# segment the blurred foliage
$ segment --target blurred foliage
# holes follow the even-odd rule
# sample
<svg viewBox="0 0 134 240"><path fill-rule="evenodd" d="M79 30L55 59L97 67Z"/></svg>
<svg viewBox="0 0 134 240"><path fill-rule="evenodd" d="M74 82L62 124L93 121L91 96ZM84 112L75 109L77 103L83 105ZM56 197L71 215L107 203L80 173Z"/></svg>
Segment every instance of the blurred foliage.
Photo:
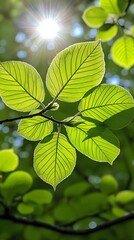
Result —
<svg viewBox="0 0 134 240"><path fill-rule="evenodd" d="M90 160L79 152L76 169L70 177L60 184L55 194L51 188L37 177L33 169L32 158L33 160L33 151L37 143L32 143L18 135L16 131L17 127L16 123L12 122L0 126L0 141L1 149L9 149L13 148L15 153L19 156L19 165L16 171L9 173L1 173L0 178L1 184L8 185L8 179L12 177L13 182L13 174L21 173L26 171L33 179L33 183L28 193L23 189L18 191L14 183L14 194L9 198L13 200L9 203L11 213L42 221L53 224L57 224L64 225L79 218L83 219L74 223L73 228L80 229L93 228L100 223L122 216L127 213L134 211L133 197L134 189L134 122L122 130L116 132L121 144L121 153L112 166L105 163L98 163ZM87 27L82 19L82 16L85 9L94 5L98 5L98 1L92 0L76 0L72 1L68 0L57 0L51 1L47 0L5 0L7 1L0 0L0 61L17 60L24 61L33 65L41 75L45 85L45 76L49 65L55 55L69 45L78 42L95 40L97 31L98 30ZM61 22L63 26L61 38L57 42L40 41L34 38L32 22L36 16L38 18L43 9L56 9L59 15L61 12ZM6 240L19 239L30 240L55 239L62 240L70 238L69 236L58 234L45 229L39 229L35 227L21 225L8 221L0 220L0 240ZM110 49L115 40L111 40L106 43L102 43L105 54L106 68L106 73L103 82L116 84L125 87L134 96L134 68L133 66L128 70L116 65L111 58ZM94 234L85 238L90 240L94 239L103 240L101 239L133 240L133 221L129 221ZM34 202L26 202L26 195L36 189L45 190L53 196L52 203L40 203L35 200ZM61 109L65 106L67 110L66 113L61 111L57 119L62 119L76 113L76 105L60 102ZM0 108L1 112L0 119L4 119L19 116L17 112L10 110L0 100ZM134 19L134 0L132 0L126 15L119 22L125 21L128 26L132 26ZM123 27L119 28L116 39L122 36ZM1 193L0 203L4 201L5 195ZM83 237L73 235L72 239L83 239ZM0 205L0 215L4 211L2 203ZM50 97L47 92L46 100L50 102ZM52 115L56 118L56 110Z"/></svg>

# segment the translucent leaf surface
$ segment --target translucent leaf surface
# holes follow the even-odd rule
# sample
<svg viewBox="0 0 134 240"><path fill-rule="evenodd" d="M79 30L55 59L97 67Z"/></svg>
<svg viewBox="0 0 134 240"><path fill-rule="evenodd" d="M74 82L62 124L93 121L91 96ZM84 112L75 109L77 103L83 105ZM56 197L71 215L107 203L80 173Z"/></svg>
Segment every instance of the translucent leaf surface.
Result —
<svg viewBox="0 0 134 240"><path fill-rule="evenodd" d="M39 176L41 178L46 182L52 185L55 190L56 186L67 177L70 175L73 170L75 166L76 160L76 154L75 150L70 144L67 140L67 139L64 135L57 133L55 133L48 136L42 141L38 144L35 150L34 155L34 166L35 170Z"/></svg>
<svg viewBox="0 0 134 240"><path fill-rule="evenodd" d="M113 129L116 129L121 128L127 125L132 119L134 115L134 101L132 97L128 91L123 88L119 86L107 84L102 84L97 87L93 90L88 93L82 100L79 105L79 109L84 117L89 118L93 121L96 120L100 122L103 122L108 126Z"/></svg>
<svg viewBox="0 0 134 240"><path fill-rule="evenodd" d="M98 28L102 26L105 22L107 19L108 15L107 13L103 8L99 7L90 7L86 9L83 15L83 19L88 26L94 28Z"/></svg>
<svg viewBox="0 0 134 240"><path fill-rule="evenodd" d="M33 190L27 193L23 196L23 201L26 203L31 203L29 202L33 203L42 204L47 204L51 202L52 200L52 195L49 191L41 189L36 189L38 190Z"/></svg>
<svg viewBox="0 0 134 240"><path fill-rule="evenodd" d="M130 67L134 65L134 39L132 37L124 36L120 38L115 41L112 47L111 51L112 57L114 62L118 64L118 65L127 69L131 68Z"/></svg>
<svg viewBox="0 0 134 240"><path fill-rule="evenodd" d="M29 140L36 141L42 139L46 136L50 134L52 132L53 128L53 123L49 120L41 116L37 116L27 119L22 119L19 124L18 127L18 133L24 137Z"/></svg>
<svg viewBox="0 0 134 240"><path fill-rule="evenodd" d="M109 41L116 36L118 29L119 28L115 25L110 26L112 25L111 24L107 24L108 26L105 25L105 27L101 29L99 29L97 35L97 39L99 39L104 42Z"/></svg>
<svg viewBox="0 0 134 240"><path fill-rule="evenodd" d="M69 138L71 142L76 148L79 151L93 160L100 162L107 162L111 164L112 164L115 159L118 155L120 151L119 148L119 143L117 139L111 131L106 128L102 126L98 126L91 122L88 122L84 120L79 117L76 117L76 121L78 119L84 122L75 127L70 127L66 126L67 133Z"/></svg>
<svg viewBox="0 0 134 240"><path fill-rule="evenodd" d="M122 0L124 1L120 0L100 0L100 6L105 9L108 13L115 14L119 15L124 12L128 4L128 0Z"/></svg>
<svg viewBox="0 0 134 240"><path fill-rule="evenodd" d="M14 153L13 149L7 149L5 150L1 150L0 153L0 172L8 172L12 171L16 169L18 165L18 156Z"/></svg>
<svg viewBox="0 0 134 240"><path fill-rule="evenodd" d="M116 202L120 203L118 204L124 204L122 205L127 204L128 204L128 203L133 201L134 203L134 191L126 190L119 192L116 196Z"/></svg>
<svg viewBox="0 0 134 240"><path fill-rule="evenodd" d="M38 107L43 100L45 95L44 90L43 84L40 76L36 70L30 65L26 63L22 62L8 61L10 62L6 62L0 63L0 92L3 100L7 106L18 111L28 112Z"/></svg>
<svg viewBox="0 0 134 240"><path fill-rule="evenodd" d="M0 186L0 191L2 195L5 199L5 201L9 203L13 198L19 195L23 194L29 190L32 185L33 180L32 179L31 175L26 172L22 171L17 171L12 173L6 178L6 180Z"/></svg>
<svg viewBox="0 0 134 240"><path fill-rule="evenodd" d="M102 49L99 41L93 41L95 42L81 43L75 44L71 46L64 50L55 57L50 66L48 70L46 83L49 91L51 95L57 99L67 102L74 102L80 100L87 91L100 83L103 77L104 73L104 62Z"/></svg>

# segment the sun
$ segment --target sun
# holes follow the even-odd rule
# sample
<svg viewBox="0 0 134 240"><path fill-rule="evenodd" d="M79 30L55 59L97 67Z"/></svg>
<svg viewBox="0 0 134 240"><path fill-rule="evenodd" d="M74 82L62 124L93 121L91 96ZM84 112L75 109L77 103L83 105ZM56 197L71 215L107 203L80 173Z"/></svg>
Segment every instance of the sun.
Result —
<svg viewBox="0 0 134 240"><path fill-rule="evenodd" d="M60 27L58 23L55 19L49 18L47 18L38 23L37 30L38 33L41 38L44 39L48 40L51 39L51 40L56 38L57 36L58 38L58 34L60 30Z"/></svg>

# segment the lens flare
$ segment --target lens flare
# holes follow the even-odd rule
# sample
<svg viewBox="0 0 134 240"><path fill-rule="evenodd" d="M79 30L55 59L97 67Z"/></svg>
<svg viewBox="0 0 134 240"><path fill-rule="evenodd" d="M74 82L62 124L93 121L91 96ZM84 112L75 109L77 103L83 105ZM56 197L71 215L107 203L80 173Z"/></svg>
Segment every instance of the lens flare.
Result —
<svg viewBox="0 0 134 240"><path fill-rule="evenodd" d="M56 20L52 19L53 18L49 18L44 20L40 22L39 23L39 24L37 28L37 31L41 38L44 39L53 39L57 37L59 32L60 28Z"/></svg>

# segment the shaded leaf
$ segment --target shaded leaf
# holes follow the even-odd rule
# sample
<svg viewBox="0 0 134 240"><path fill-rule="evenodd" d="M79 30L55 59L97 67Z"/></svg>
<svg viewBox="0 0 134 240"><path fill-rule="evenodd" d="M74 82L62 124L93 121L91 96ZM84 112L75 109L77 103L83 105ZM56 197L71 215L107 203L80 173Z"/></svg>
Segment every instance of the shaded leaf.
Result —
<svg viewBox="0 0 134 240"><path fill-rule="evenodd" d="M36 189L38 190L33 190L27 193L23 196L23 201L26 203L31 203L29 202L33 203L31 202L38 204L47 204L51 202L52 200L52 195L49 191L40 189Z"/></svg>
<svg viewBox="0 0 134 240"><path fill-rule="evenodd" d="M111 175L104 175L101 179L100 184L100 188L102 192L108 194L108 195L113 193L117 191L118 187L118 183L116 179Z"/></svg>
<svg viewBox="0 0 134 240"><path fill-rule="evenodd" d="M30 205L28 205L24 203L19 203L17 207L18 212L22 214L23 215L29 215L33 213L34 211L34 207Z"/></svg>
<svg viewBox="0 0 134 240"><path fill-rule="evenodd" d="M118 65L127 69L128 69L134 65L134 53L133 55L134 49L134 39L132 37L124 36L122 37L121 37L115 41L111 49L111 51L112 57L114 62L118 64Z"/></svg>
<svg viewBox="0 0 134 240"><path fill-rule="evenodd" d="M18 133L24 137L29 140L35 141L43 139L43 138L51 133L53 129L53 123L49 120L44 117L40 116L36 116L28 119L22 119L19 124L18 127Z"/></svg>
<svg viewBox="0 0 134 240"><path fill-rule="evenodd" d="M82 116L87 117L85 118L90 118L91 121L96 120L100 122L104 122L107 126L113 129L123 128L125 126L131 121L134 115L134 102L132 97L128 91L123 88L119 86L107 84L102 84L91 91L82 99L79 105L79 109L81 112ZM120 119L121 116L123 116L123 119Z"/></svg>
<svg viewBox="0 0 134 240"><path fill-rule="evenodd" d="M128 4L128 0L122 0L124 1L120 0L100 0L100 6L106 10L106 12L110 13L111 14L115 14L119 15L124 12Z"/></svg>
<svg viewBox="0 0 134 240"><path fill-rule="evenodd" d="M43 84L43 83L40 76L36 70L30 65L26 63L22 62L12 61L8 61L10 62L6 62L0 63L0 92L3 100L7 106L18 111L28 112L38 107L44 99L45 95Z"/></svg>
<svg viewBox="0 0 134 240"><path fill-rule="evenodd" d="M108 15L107 13L103 8L99 7L91 7L87 8L84 12L83 17L84 22L90 27L94 28L98 28L102 26L105 22L107 19Z"/></svg>
<svg viewBox="0 0 134 240"><path fill-rule="evenodd" d="M63 134L57 133L53 133L45 138L45 139L38 144L35 150L34 155L34 166L35 170L40 178L46 182L52 185L55 190L56 186L62 181L70 175L73 170L75 166L76 160L76 154L75 150L70 144L67 139Z"/></svg>
<svg viewBox="0 0 134 240"><path fill-rule="evenodd" d="M0 153L0 172L9 172L15 170L17 168L19 160L17 155L14 153L13 149L7 149L5 150L1 150Z"/></svg>
<svg viewBox="0 0 134 240"><path fill-rule="evenodd" d="M21 195L28 191L32 185L33 180L32 179L31 175L26 172L22 171L17 171L12 173L6 178L5 182L0 184L0 191L2 195L7 203L11 203L9 202L15 197L19 195Z"/></svg>
<svg viewBox="0 0 134 240"><path fill-rule="evenodd" d="M104 73L104 62L102 49L99 41L93 41L95 42L81 43L75 44L67 48L61 52L55 57L50 66L48 70L46 82L47 87L51 95L57 99L57 98L62 101L69 102L74 102L80 100L87 91L100 83L103 77Z"/></svg>
<svg viewBox="0 0 134 240"><path fill-rule="evenodd" d="M91 188L89 187L91 187L89 183L85 182L79 182L74 184L73 184L65 189L64 194L66 197L76 197L83 194L85 192Z"/></svg>
<svg viewBox="0 0 134 240"><path fill-rule="evenodd" d="M79 151L93 160L100 162L107 162L111 164L112 164L115 159L118 155L120 151L119 148L119 143L117 139L111 131L106 128L102 126L98 126L91 122L88 122L84 120L84 122L75 127L70 127L66 126L67 133L69 138L71 142L76 148ZM80 117L76 117L76 119L79 118L80 120Z"/></svg>
<svg viewBox="0 0 134 240"><path fill-rule="evenodd" d="M96 38L99 39L103 42L109 41L116 36L118 29L119 28L115 25L110 26L112 25L111 24L107 24L101 29L99 29L97 34ZM106 26L107 25L109 26Z"/></svg>

